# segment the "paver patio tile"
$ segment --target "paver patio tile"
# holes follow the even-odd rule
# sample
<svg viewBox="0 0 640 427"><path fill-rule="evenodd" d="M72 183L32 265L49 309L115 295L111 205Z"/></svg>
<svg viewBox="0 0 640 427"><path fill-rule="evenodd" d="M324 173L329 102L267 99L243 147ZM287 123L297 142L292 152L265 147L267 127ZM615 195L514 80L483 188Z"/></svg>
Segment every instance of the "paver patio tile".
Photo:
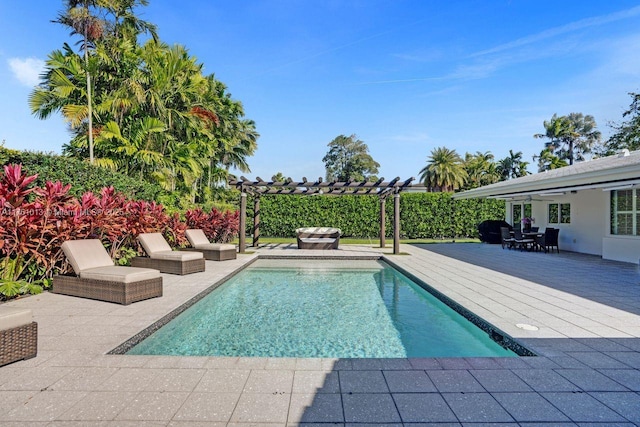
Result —
<svg viewBox="0 0 640 427"><path fill-rule="evenodd" d="M509 414L518 422L560 422L571 421L566 416L537 393L492 393L492 395Z"/></svg>
<svg viewBox="0 0 640 427"><path fill-rule="evenodd" d="M510 371L506 370L474 370L469 371L488 392L522 392L533 391L525 382Z"/></svg>
<svg viewBox="0 0 640 427"><path fill-rule="evenodd" d="M555 371L577 386L584 391L628 391L628 389L620 384L614 381L597 371L589 369L563 369Z"/></svg>
<svg viewBox="0 0 640 427"><path fill-rule="evenodd" d="M457 369L462 370L466 370L474 368L467 360L463 358L436 358L442 368L446 370L455 370Z"/></svg>
<svg viewBox="0 0 640 427"><path fill-rule="evenodd" d="M623 352L605 352L605 354L625 364L630 368L635 368L640 366L640 351L627 351Z"/></svg>
<svg viewBox="0 0 640 427"><path fill-rule="evenodd" d="M403 423L448 422L456 422L457 418L447 404L441 395L436 393L394 393L393 398Z"/></svg>
<svg viewBox="0 0 640 427"><path fill-rule="evenodd" d="M293 383L294 371L290 370L252 370L250 373L244 388L244 393L291 393Z"/></svg>
<svg viewBox="0 0 640 427"><path fill-rule="evenodd" d="M337 393L312 394L304 394L294 393L291 397L287 423L306 423L315 422L319 423L336 422L344 422L344 418L341 395Z"/></svg>
<svg viewBox="0 0 640 427"><path fill-rule="evenodd" d="M392 393L419 393L436 392L437 390L435 386L424 371L406 370L404 371L383 371L384 376L388 385L389 389Z"/></svg>
<svg viewBox="0 0 640 427"><path fill-rule="evenodd" d="M177 421L195 421L218 422L225 422L229 421L240 397L238 393L198 393L195 392L190 394L182 406L175 415L173 419Z"/></svg>
<svg viewBox="0 0 640 427"><path fill-rule="evenodd" d="M37 421L51 421L55 419L83 398L87 392L61 391L43 391L36 394L24 404L17 406L12 410L6 413L0 414L0 422L9 421L18 421L22 422Z"/></svg>
<svg viewBox="0 0 640 427"><path fill-rule="evenodd" d="M197 392L232 393L241 393L245 386L250 373L250 370L239 370L231 369L227 370L223 369L214 369L206 371L193 391Z"/></svg>
<svg viewBox="0 0 640 427"><path fill-rule="evenodd" d="M513 422L514 420L498 403L489 393L443 393L442 395L451 409L460 421L464 423L471 422L481 422L485 423L490 422L494 423L501 422Z"/></svg>
<svg viewBox="0 0 640 427"><path fill-rule="evenodd" d="M21 370L20 374L6 381L0 386L0 390L42 390L51 386L74 369L70 367L36 367L22 370Z"/></svg>
<svg viewBox="0 0 640 427"><path fill-rule="evenodd" d="M99 389L100 385L104 383L109 378L119 369L115 368L82 367L80 368L76 368L51 386L50 388L54 390L63 390L80 391L85 390L89 391Z"/></svg>
<svg viewBox="0 0 640 427"><path fill-rule="evenodd" d="M62 420L91 421L112 420L135 398L137 393L133 392L90 392L73 406L62 414L56 418Z"/></svg>
<svg viewBox="0 0 640 427"><path fill-rule="evenodd" d="M628 366L619 361L610 357L603 353L591 351L592 352L567 352L566 354L578 360L587 366L594 369L602 368L609 369L622 369Z"/></svg>
<svg viewBox="0 0 640 427"><path fill-rule="evenodd" d="M142 390L147 391L177 391L175 392L185 391L189 392L194 390L206 371L203 369L154 369L156 375L148 385Z"/></svg>
<svg viewBox="0 0 640 427"><path fill-rule="evenodd" d="M401 420L393 400L390 394L377 393L375 394L358 393L354 394L342 394L345 419L346 423L393 423L400 422Z"/></svg>
<svg viewBox="0 0 640 427"><path fill-rule="evenodd" d="M382 370L408 370L412 369L411 363L410 363L409 359L393 358L388 358L384 359L380 359L382 366Z"/></svg>
<svg viewBox="0 0 640 427"><path fill-rule="evenodd" d="M340 389L342 393L389 393L389 389L381 371L340 371L339 373Z"/></svg>
<svg viewBox="0 0 640 427"><path fill-rule="evenodd" d="M611 379L619 383L629 389L633 391L640 392L640 371L633 369L602 369L604 370L599 370L599 372Z"/></svg>
<svg viewBox="0 0 640 427"><path fill-rule="evenodd" d="M586 393L551 393L542 393L542 396L556 407L574 422L623 422L627 420L588 394Z"/></svg>
<svg viewBox="0 0 640 427"><path fill-rule="evenodd" d="M243 393L240 398L232 415L230 421L234 422L265 423L286 423L291 398L291 394Z"/></svg>
<svg viewBox="0 0 640 427"><path fill-rule="evenodd" d="M0 391L0 418L1 420L3 415L17 407L21 406L25 404L38 392L34 391Z"/></svg>
<svg viewBox="0 0 640 427"><path fill-rule="evenodd" d="M293 386L292 392L305 394L312 393L340 393L339 375L338 372L306 371L296 371L294 375Z"/></svg>
<svg viewBox="0 0 640 427"><path fill-rule="evenodd" d="M524 370L517 370L511 371L529 385L532 389L539 392L544 391L580 391L579 387L569 381L559 374L552 370L542 369L528 369Z"/></svg>
<svg viewBox="0 0 640 427"><path fill-rule="evenodd" d="M350 359L351 363L351 369L356 370L364 370L368 371L377 370L382 370L383 368L381 359L367 359L353 358Z"/></svg>
<svg viewBox="0 0 640 427"><path fill-rule="evenodd" d="M462 370L445 370L443 371L427 371L428 376L440 392L482 392L486 390L481 385L468 371Z"/></svg>
<svg viewBox="0 0 640 427"><path fill-rule="evenodd" d="M409 359L412 369L432 370L443 369L437 359L429 358L412 358Z"/></svg>
<svg viewBox="0 0 640 427"><path fill-rule="evenodd" d="M640 423L640 396L638 393L624 392L596 392L592 393L588 393L594 398L603 403L628 420L635 423Z"/></svg>
<svg viewBox="0 0 640 427"><path fill-rule="evenodd" d="M176 413L189 396L188 392L139 392L116 417L116 420L124 421L128 420L133 421L155 420L160 421L169 421Z"/></svg>

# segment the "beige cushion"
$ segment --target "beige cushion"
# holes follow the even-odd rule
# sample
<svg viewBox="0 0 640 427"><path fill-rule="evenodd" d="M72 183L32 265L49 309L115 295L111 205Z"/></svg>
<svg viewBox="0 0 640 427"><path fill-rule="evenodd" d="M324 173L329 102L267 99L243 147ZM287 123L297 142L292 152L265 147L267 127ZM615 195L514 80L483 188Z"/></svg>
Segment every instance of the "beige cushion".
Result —
<svg viewBox="0 0 640 427"><path fill-rule="evenodd" d="M296 229L296 233L301 234L299 233L314 234L331 234L336 233L341 234L341 230L337 228L327 227L303 227L305 228L300 228Z"/></svg>
<svg viewBox="0 0 640 427"><path fill-rule="evenodd" d="M169 250L169 251L156 252L149 257L153 259L164 260L187 261L201 259L203 258L203 254L201 252L189 251L173 251Z"/></svg>
<svg viewBox="0 0 640 427"><path fill-rule="evenodd" d="M110 266L114 265L113 261L99 239L87 239L85 240L75 240L65 241L61 246L69 262L72 266L76 274L80 274L81 271L88 269L99 267Z"/></svg>
<svg viewBox="0 0 640 427"><path fill-rule="evenodd" d="M185 231L185 235L192 246L197 248L200 245L206 245L211 244L202 229L189 229Z"/></svg>
<svg viewBox="0 0 640 427"><path fill-rule="evenodd" d="M231 244L210 243L194 246L197 249L203 250L222 251L232 250L234 251L236 250L236 246Z"/></svg>
<svg viewBox="0 0 640 427"><path fill-rule="evenodd" d="M10 329L32 323L32 311L29 309L14 307L0 306L0 330L5 330Z"/></svg>
<svg viewBox="0 0 640 427"><path fill-rule="evenodd" d="M164 238L161 233L143 233L138 236L139 241L148 255L153 258L153 255L158 252L164 252L171 251L171 248Z"/></svg>
<svg viewBox="0 0 640 427"><path fill-rule="evenodd" d="M160 272L154 269L123 266L109 266L107 267L99 267L87 270L83 270L80 275L81 278L86 279L105 281L124 283L132 283L156 278L160 277Z"/></svg>

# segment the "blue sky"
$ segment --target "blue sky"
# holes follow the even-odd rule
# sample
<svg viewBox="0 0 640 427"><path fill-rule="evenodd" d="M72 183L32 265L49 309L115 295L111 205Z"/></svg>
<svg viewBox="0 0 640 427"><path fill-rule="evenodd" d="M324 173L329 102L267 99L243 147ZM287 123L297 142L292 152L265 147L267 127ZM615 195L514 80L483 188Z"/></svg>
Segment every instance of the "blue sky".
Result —
<svg viewBox="0 0 640 427"><path fill-rule="evenodd" d="M543 122L555 114L578 112L593 115L605 137L612 132L606 123L620 120L631 99L627 92L640 92L640 1L526 1L328 0L194 1L149 0L150 5L139 10L142 18L158 25L160 38L170 44L182 44L204 65L206 73L214 73L244 105L247 117L254 120L261 135L255 156L249 159L252 172L245 176L267 179L279 171L294 179L324 176L322 159L331 140L341 134L355 134L368 145L371 155L381 164L380 175L388 178L418 176L432 148L443 146L463 153L491 151L498 159L507 156L509 150L522 151L527 161L541 150L544 141L533 138L533 134L543 132ZM66 29L50 22L63 8L63 1L43 0L18 4L11 0L0 0L0 140L11 148L58 152L69 137L64 121L58 116L42 121L30 115L27 99L47 55L70 39Z"/></svg>

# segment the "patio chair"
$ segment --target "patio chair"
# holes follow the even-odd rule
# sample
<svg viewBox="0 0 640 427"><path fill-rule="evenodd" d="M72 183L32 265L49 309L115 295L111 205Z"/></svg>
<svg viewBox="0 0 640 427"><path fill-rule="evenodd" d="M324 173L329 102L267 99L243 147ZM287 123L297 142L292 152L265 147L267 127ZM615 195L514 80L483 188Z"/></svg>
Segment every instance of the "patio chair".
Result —
<svg viewBox="0 0 640 427"><path fill-rule="evenodd" d="M559 229L551 228L546 228L544 234L536 239L537 244L546 254L549 250L553 251L554 246L559 254L558 240L559 234Z"/></svg>
<svg viewBox="0 0 640 427"><path fill-rule="evenodd" d="M155 269L120 266L116 266L99 239L88 239L86 240L74 240L63 242L62 248L76 275L57 275L53 277L52 293L68 295L116 303L127 305L131 303L151 298L163 296L163 282L159 271Z"/></svg>
<svg viewBox="0 0 640 427"><path fill-rule="evenodd" d="M32 320L32 310L15 307L0 306L0 367L10 363L35 357L37 354L37 323Z"/></svg>
<svg viewBox="0 0 640 427"><path fill-rule="evenodd" d="M509 249L513 248L515 245L515 240L511 235L511 233L508 227L502 227L500 228L501 234L501 241L502 247L504 250L505 246Z"/></svg>
<svg viewBox="0 0 640 427"><path fill-rule="evenodd" d="M210 243L202 229L189 229L185 231L185 235L193 248L184 248L187 250L194 250L203 253L206 260L220 261L236 259L237 255L236 246L231 244Z"/></svg>
<svg viewBox="0 0 640 427"><path fill-rule="evenodd" d="M173 251L162 235L161 233L141 233L137 239L149 257L134 257L131 261L131 266L153 268L165 273L182 275L205 271L205 260L202 252L188 251Z"/></svg>
<svg viewBox="0 0 640 427"><path fill-rule="evenodd" d="M515 246L520 248L521 250L526 249L530 251L533 247L536 241L532 238L523 237L522 232L520 229L514 229L514 240Z"/></svg>
<svg viewBox="0 0 640 427"><path fill-rule="evenodd" d="M337 228L327 227L305 227L296 229L297 244L299 249L338 249L341 232L341 230Z"/></svg>

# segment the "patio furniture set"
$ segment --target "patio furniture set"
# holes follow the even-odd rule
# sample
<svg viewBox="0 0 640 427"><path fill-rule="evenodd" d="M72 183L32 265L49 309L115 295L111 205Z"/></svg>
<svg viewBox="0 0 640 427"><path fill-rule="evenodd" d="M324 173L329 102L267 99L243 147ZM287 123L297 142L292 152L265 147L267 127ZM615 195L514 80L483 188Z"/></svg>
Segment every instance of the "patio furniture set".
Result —
<svg viewBox="0 0 640 427"><path fill-rule="evenodd" d="M173 251L160 233L148 233L139 235L138 240L148 256L132 258L131 266L116 266L99 239L73 240L64 242L61 247L76 275L54 275L52 291L54 293L93 299L127 305L134 302L163 296L163 283L161 273L179 274L181 275L205 271L205 259L218 261L236 259L236 249L234 245L210 243L202 230L187 230L186 236L192 247L186 250ZM37 322L33 321L31 310L0 305L0 366L35 357L37 353Z"/></svg>
<svg viewBox="0 0 640 427"><path fill-rule="evenodd" d="M533 227L528 231L523 231L518 228L511 230L507 227L501 227L501 240L502 248L514 249L519 248L520 250L535 251L553 252L554 248L559 253L558 239L559 233L559 229L549 227L544 230L544 232L540 232L537 227Z"/></svg>

